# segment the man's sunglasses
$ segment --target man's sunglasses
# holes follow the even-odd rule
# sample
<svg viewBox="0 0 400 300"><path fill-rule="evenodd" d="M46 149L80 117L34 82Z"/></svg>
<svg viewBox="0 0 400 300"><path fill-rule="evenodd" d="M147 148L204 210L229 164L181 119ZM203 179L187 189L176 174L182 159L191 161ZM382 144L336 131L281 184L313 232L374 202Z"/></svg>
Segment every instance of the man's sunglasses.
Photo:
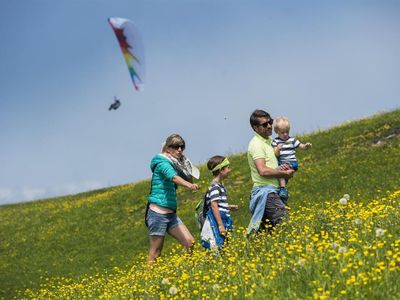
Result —
<svg viewBox="0 0 400 300"><path fill-rule="evenodd" d="M261 123L257 125L264 127L265 128L267 128L269 124L270 125L271 125L272 127L273 123L274 120L271 118L270 120L264 123Z"/></svg>
<svg viewBox="0 0 400 300"><path fill-rule="evenodd" d="M185 148L185 145L183 144L173 144L168 146L176 150L178 150L180 147L182 150L182 152Z"/></svg>

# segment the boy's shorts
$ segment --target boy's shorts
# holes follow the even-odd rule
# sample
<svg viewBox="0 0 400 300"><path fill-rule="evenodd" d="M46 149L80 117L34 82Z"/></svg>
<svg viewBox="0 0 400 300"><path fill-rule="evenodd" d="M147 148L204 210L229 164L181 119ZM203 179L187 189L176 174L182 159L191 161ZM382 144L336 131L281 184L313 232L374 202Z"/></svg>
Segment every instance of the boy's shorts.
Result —
<svg viewBox="0 0 400 300"><path fill-rule="evenodd" d="M177 213L161 214L157 213L150 209L149 209L147 213L147 215L146 219L149 231L149 235L152 236L165 236L166 232L168 232L173 228L183 223L180 218L175 214Z"/></svg>
<svg viewBox="0 0 400 300"><path fill-rule="evenodd" d="M279 162L279 165L288 164L289 164L294 171L297 171L298 169L298 163L295 161L288 161L284 162Z"/></svg>

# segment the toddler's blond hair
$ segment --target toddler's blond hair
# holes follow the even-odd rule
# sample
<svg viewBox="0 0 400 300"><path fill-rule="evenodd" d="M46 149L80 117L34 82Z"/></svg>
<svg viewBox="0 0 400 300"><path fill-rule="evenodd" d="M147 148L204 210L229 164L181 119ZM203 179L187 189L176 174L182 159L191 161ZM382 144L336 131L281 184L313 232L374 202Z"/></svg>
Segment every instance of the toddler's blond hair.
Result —
<svg viewBox="0 0 400 300"><path fill-rule="evenodd" d="M278 133L279 130L285 130L289 131L290 129L290 123L288 118L283 116L276 118L274 124L274 129L275 133Z"/></svg>

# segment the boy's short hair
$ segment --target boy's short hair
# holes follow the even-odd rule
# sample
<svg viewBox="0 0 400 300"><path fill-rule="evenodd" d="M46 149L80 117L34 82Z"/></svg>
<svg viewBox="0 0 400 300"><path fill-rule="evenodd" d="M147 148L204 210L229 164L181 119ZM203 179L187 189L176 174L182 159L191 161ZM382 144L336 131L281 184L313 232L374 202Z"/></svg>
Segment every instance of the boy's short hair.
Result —
<svg viewBox="0 0 400 300"><path fill-rule="evenodd" d="M210 171L223 161L224 161L225 157L223 157L225 156L215 155L208 160L207 165L208 170L210 170ZM217 176L220 172L221 169L217 170L212 172L213 176Z"/></svg>
<svg viewBox="0 0 400 300"><path fill-rule="evenodd" d="M278 131L284 129L289 131L290 129L290 123L288 118L283 116L281 117L277 117L275 120L274 125L274 129L275 133L278 133Z"/></svg>

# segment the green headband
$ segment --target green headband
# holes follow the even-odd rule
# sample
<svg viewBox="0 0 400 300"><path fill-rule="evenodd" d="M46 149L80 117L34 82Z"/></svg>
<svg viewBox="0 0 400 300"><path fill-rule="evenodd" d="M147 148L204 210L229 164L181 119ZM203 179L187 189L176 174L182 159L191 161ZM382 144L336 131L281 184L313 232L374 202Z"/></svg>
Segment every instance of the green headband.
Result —
<svg viewBox="0 0 400 300"><path fill-rule="evenodd" d="M216 166L211 170L212 172L222 169L224 167L228 166L230 163L228 159L226 157L221 163Z"/></svg>

